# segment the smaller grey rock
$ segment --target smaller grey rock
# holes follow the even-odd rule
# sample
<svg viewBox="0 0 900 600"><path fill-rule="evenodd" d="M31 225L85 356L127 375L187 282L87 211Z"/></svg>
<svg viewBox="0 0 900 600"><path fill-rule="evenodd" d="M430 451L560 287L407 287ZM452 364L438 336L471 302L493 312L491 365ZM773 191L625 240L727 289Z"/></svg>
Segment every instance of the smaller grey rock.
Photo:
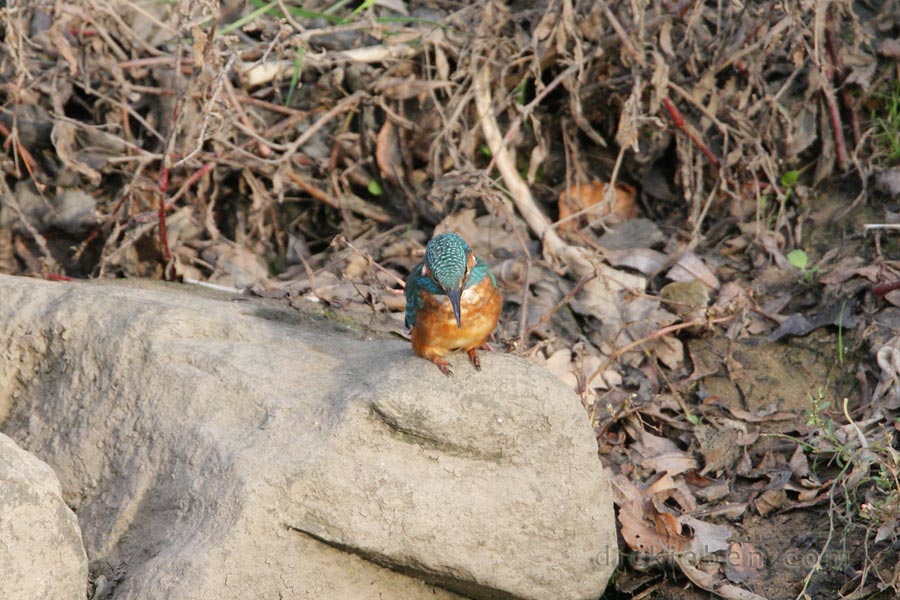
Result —
<svg viewBox="0 0 900 600"><path fill-rule="evenodd" d="M70 600L84 600L86 596L88 565L76 516L63 502L59 482L53 470L45 463L19 447L6 435L0 434L0 527L3 542L0 546L0 598Z"/></svg>
<svg viewBox="0 0 900 600"><path fill-rule="evenodd" d="M895 197L900 196L900 168L891 168L877 173L874 177L874 183L873 187L875 191L885 195Z"/></svg>

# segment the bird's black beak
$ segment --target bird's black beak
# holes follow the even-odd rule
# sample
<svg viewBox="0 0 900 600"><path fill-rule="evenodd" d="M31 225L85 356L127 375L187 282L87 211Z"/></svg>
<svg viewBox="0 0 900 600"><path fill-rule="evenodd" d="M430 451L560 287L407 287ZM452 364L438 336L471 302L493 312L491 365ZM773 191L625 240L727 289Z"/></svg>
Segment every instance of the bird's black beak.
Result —
<svg viewBox="0 0 900 600"><path fill-rule="evenodd" d="M448 296L452 305L458 328L461 329L461 311L460 307L461 291L460 289L452 289L447 291Z"/></svg>

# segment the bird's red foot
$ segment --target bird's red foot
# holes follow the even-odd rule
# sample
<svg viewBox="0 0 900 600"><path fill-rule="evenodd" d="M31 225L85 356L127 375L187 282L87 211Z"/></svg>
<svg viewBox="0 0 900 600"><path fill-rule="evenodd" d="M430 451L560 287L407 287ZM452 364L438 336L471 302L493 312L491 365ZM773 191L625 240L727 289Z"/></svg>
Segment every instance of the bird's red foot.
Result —
<svg viewBox="0 0 900 600"><path fill-rule="evenodd" d="M487 342L484 342L480 347L480 349L485 351L488 352L492 352L492 350L490 346L489 346Z"/></svg>
<svg viewBox="0 0 900 600"><path fill-rule="evenodd" d="M469 350L468 349L467 353L471 362L476 369L480 371L481 370L481 366L479 357L477 356L477 352L475 348L473 348Z"/></svg>
<svg viewBox="0 0 900 600"><path fill-rule="evenodd" d="M450 364L445 360L439 356L435 356L430 359L440 370L444 375L448 376L452 376L452 372L450 369Z"/></svg>

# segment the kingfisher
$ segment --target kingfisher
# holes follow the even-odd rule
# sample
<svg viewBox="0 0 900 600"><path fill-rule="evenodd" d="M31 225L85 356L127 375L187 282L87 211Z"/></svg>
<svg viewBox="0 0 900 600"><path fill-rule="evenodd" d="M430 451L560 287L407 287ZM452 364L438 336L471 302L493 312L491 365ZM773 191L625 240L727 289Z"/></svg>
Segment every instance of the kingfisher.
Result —
<svg viewBox="0 0 900 600"><path fill-rule="evenodd" d="M453 350L465 350L475 369L480 370L480 361L476 352L478 348L489 349L484 345L497 325L502 306L502 298L493 273L487 263L475 256L469 246L459 234L451 232L434 236L427 245L424 260L411 271L405 286L406 305L405 322L411 330L412 349L417 355L430 360L447 376L453 375L444 356Z"/></svg>

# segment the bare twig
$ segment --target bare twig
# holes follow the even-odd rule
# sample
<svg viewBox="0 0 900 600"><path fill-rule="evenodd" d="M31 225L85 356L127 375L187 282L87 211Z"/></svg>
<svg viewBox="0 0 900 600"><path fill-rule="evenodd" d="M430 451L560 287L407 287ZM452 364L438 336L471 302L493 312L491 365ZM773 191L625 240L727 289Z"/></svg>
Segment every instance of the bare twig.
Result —
<svg viewBox="0 0 900 600"><path fill-rule="evenodd" d="M478 70L473 83L476 107L478 111L479 121L488 146L496 161L497 167L509 191L515 205L537 238L543 242L545 255L555 262L566 245L551 226L549 221L537 206L529 188L516 169L514 162L503 142L503 137L493 113L491 91L491 68L486 61Z"/></svg>

